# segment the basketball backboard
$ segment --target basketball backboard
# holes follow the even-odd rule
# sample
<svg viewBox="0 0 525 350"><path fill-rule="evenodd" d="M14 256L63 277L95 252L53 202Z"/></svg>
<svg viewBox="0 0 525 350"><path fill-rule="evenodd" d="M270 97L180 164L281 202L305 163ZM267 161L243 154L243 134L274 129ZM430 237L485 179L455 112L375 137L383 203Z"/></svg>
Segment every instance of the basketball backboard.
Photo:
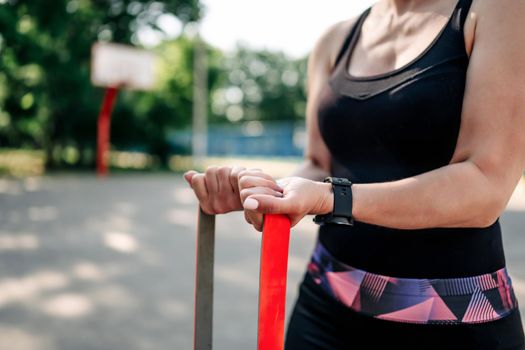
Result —
<svg viewBox="0 0 525 350"><path fill-rule="evenodd" d="M143 90L149 90L153 88L155 75L154 73L155 55L148 51L121 44L107 43L97 42L92 47L91 74L91 81L95 86L121 88Z"/></svg>

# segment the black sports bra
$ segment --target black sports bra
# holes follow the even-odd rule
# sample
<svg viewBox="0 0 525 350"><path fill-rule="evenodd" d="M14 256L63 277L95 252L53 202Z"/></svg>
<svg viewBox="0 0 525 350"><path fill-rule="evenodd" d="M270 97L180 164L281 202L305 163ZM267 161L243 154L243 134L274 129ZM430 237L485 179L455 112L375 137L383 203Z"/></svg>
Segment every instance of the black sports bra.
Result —
<svg viewBox="0 0 525 350"><path fill-rule="evenodd" d="M364 21L371 9L364 11L353 26L340 51L331 77L321 92L318 114L318 123L321 134L331 154L331 176L348 177L353 183L367 183L391 181L417 175L449 164L455 148L459 131L467 70L469 59L465 48L463 28L472 0L459 0L448 22L429 47L415 59L398 69L382 74L364 77L352 77L348 71L348 64ZM368 271L391 276L421 278L439 278L462 277L496 271L505 265L499 219L485 228L445 228L441 227L409 230L397 229L356 221L354 226L325 225L319 227L319 239L335 257L348 264Z"/></svg>

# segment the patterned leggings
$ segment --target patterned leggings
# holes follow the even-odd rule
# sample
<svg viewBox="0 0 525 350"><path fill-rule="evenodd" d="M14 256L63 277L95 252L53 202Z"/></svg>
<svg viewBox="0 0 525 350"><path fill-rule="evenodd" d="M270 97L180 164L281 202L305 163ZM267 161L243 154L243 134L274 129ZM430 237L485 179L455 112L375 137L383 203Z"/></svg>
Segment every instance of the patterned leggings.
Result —
<svg viewBox="0 0 525 350"><path fill-rule="evenodd" d="M500 292L508 289L510 282L504 271L476 279L446 280L419 280L420 285L417 291L412 290L414 280L388 280L387 285L379 283L377 275L369 274L340 264L318 245L312 256L312 261L299 289L299 294L287 328L284 350L320 350L385 349L398 348L407 350L411 349L514 350L525 350L525 338L519 310L511 289L509 294ZM333 279L333 272L344 274L345 278ZM428 303L440 308L421 308ZM465 291L469 292L470 287L470 298L465 303ZM356 299L356 278L360 283ZM406 294L410 297L402 299L397 296ZM466 305L462 311L457 308L462 304ZM497 285L491 285L491 280L497 281ZM401 311L384 312L389 309ZM484 298L490 299L490 303L486 303ZM460 313L462 317L451 317ZM423 299L414 301L415 296ZM457 286L464 288L457 292ZM434 287L429 290L428 283ZM446 300L445 307L441 302Z"/></svg>

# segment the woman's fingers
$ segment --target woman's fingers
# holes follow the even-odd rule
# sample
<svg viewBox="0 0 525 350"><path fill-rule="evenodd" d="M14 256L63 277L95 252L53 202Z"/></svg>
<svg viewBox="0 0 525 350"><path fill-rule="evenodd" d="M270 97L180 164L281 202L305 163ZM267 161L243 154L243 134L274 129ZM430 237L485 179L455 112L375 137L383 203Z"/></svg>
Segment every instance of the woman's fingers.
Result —
<svg viewBox="0 0 525 350"><path fill-rule="evenodd" d="M193 170L188 171L184 175L185 180L189 183L196 195L204 212L210 214L220 214L238 210L243 210L247 222L254 226L258 231L262 231L264 223L264 214L284 214L289 216L293 227L308 213L316 213L320 199L325 197L326 189L321 187L316 183L306 179L295 177L281 178L276 181L269 175L258 169L248 169L237 166L232 168L223 166L209 166L205 173L199 173Z"/></svg>
<svg viewBox="0 0 525 350"><path fill-rule="evenodd" d="M266 194L252 194L243 200L243 207L248 210L253 210L259 213L270 214L287 214L296 213L298 208L298 203L294 204L292 200L288 197L284 197L280 198L279 197Z"/></svg>
<svg viewBox="0 0 525 350"><path fill-rule="evenodd" d="M204 174L198 173L193 175L191 179L191 185L199 201L201 207L204 212L208 214L216 214L210 204L207 186Z"/></svg>
<svg viewBox="0 0 525 350"><path fill-rule="evenodd" d="M239 180L239 188L242 190L247 188L258 187L266 187L273 190L277 192L282 192L282 188L274 181L262 177L250 175L243 175Z"/></svg>
<svg viewBox="0 0 525 350"><path fill-rule="evenodd" d="M253 224L251 218L252 214L251 216L249 212L245 210L244 213L245 220L250 224Z"/></svg>
<svg viewBox="0 0 525 350"><path fill-rule="evenodd" d="M263 231L264 217L263 215L260 215L260 220L253 224L254 228L258 231L261 232Z"/></svg>
<svg viewBox="0 0 525 350"><path fill-rule="evenodd" d="M244 211L246 221L253 226L256 230L260 231L262 230L264 217L263 216L264 214L259 213L255 211L247 210Z"/></svg>
<svg viewBox="0 0 525 350"><path fill-rule="evenodd" d="M207 184L205 180L205 175L200 173L196 173L191 179L191 186L194 190L196 195L200 201L206 201L208 198L208 189Z"/></svg>
<svg viewBox="0 0 525 350"><path fill-rule="evenodd" d="M191 187L191 180L194 175L198 173L198 172L194 170L190 170L186 172L183 175L184 179L189 183Z"/></svg>
<svg viewBox="0 0 525 350"><path fill-rule="evenodd" d="M277 197L281 197L284 195L280 192L267 187L251 187L247 188L241 189L240 196L241 197L243 202L247 197L258 194L273 196Z"/></svg>
<svg viewBox="0 0 525 350"><path fill-rule="evenodd" d="M270 181L275 182L275 181L271 175L264 173L261 169L257 168L250 168L252 169L247 169L240 172L239 174L239 178L241 178L245 176L254 176L264 178Z"/></svg>
<svg viewBox="0 0 525 350"><path fill-rule="evenodd" d="M239 193L238 178L238 173L246 169L245 167L237 166L235 167L210 165L202 174L194 170L190 170L183 174L184 179L188 182L195 193L204 212L211 214L220 214L234 211L243 210L242 204Z"/></svg>
<svg viewBox="0 0 525 350"><path fill-rule="evenodd" d="M245 209L245 213L249 213L248 218L256 230L262 232L264 227L264 217L268 214L280 214L287 215L290 219L291 227L294 227L306 215L297 210L297 207L290 198L280 198L275 196L264 194L256 194L248 197L243 203Z"/></svg>
<svg viewBox="0 0 525 350"><path fill-rule="evenodd" d="M240 166L218 166L212 165L207 167L204 173L199 173L194 170L187 171L183 176L186 181L190 184L196 195L204 212L211 214L219 214L244 209L242 205L242 200L252 194L266 194L274 196L281 196L282 189L278 186L270 175L266 174L259 168L252 168L248 169ZM241 197L241 191L248 188L260 188L254 191L244 191ZM251 221L256 221L252 217Z"/></svg>
<svg viewBox="0 0 525 350"><path fill-rule="evenodd" d="M260 195L266 195L271 196L282 197L282 193L271 189L267 187L252 187L250 188L246 188L241 191L241 198L246 198L257 194ZM247 222L251 224L259 231L261 231L263 226L263 216L260 212L251 210L245 209L244 214L245 212L245 217Z"/></svg>
<svg viewBox="0 0 525 350"><path fill-rule="evenodd" d="M231 169L230 175L229 173L229 181L234 193L238 194L239 192L239 186L238 182L239 178L239 173L247 168L239 166L236 166Z"/></svg>
<svg viewBox="0 0 525 350"><path fill-rule="evenodd" d="M218 193L219 191L219 186L220 186L217 178L217 174L218 166L208 166L204 174L205 176L206 185L209 192L210 193Z"/></svg>
<svg viewBox="0 0 525 350"><path fill-rule="evenodd" d="M283 197L283 190L275 181L272 176L263 172L259 169L245 169L247 170L240 171L238 175L238 185L240 198L243 203L246 198L255 195L265 195L277 197ZM245 220L249 223L258 231L262 231L264 218L262 213L256 211L245 209Z"/></svg>

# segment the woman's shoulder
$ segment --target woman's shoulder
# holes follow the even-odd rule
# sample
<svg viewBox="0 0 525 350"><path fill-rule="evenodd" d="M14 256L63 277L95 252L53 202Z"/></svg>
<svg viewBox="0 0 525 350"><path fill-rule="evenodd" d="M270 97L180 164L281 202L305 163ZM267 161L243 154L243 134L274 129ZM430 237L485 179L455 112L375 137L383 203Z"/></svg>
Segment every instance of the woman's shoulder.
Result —
<svg viewBox="0 0 525 350"><path fill-rule="evenodd" d="M505 0L496 1L490 0L472 0L471 6L466 20L464 29L466 35L467 51L472 51L476 44L476 40L482 36L496 36L505 37L512 41L511 37L517 37L522 27L522 22L525 17L525 1Z"/></svg>
<svg viewBox="0 0 525 350"><path fill-rule="evenodd" d="M469 17L474 18L478 22L485 20L489 21L492 20L499 20L501 24L506 19L517 19L523 15L523 11L525 8L525 2L513 0L501 0L497 1L489 0L472 0L472 1L469 13Z"/></svg>
<svg viewBox="0 0 525 350"><path fill-rule="evenodd" d="M325 29L317 39L309 56L309 59L317 66L322 66L331 70L334 66L335 60L343 45L345 40L349 34L352 27L357 20L358 16L356 16L351 18L333 23Z"/></svg>

